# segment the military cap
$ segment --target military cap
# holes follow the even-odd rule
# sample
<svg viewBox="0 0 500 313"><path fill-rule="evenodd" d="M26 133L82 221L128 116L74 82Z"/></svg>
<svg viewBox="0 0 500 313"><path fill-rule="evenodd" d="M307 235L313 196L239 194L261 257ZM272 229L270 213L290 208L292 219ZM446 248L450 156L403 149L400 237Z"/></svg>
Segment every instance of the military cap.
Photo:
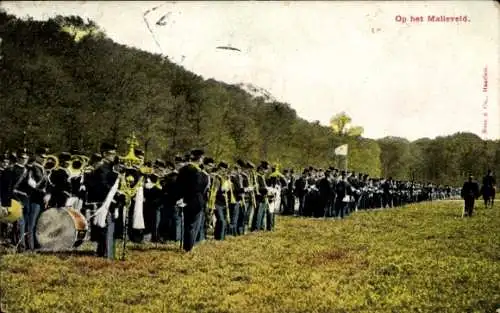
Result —
<svg viewBox="0 0 500 313"><path fill-rule="evenodd" d="M71 159L71 154L68 152L61 152L58 157L59 161L63 162L70 161Z"/></svg>
<svg viewBox="0 0 500 313"><path fill-rule="evenodd" d="M344 176L347 174L346 171L341 171L341 175Z"/></svg>
<svg viewBox="0 0 500 313"><path fill-rule="evenodd" d="M147 161L143 164L147 167L152 167L153 163L151 161Z"/></svg>
<svg viewBox="0 0 500 313"><path fill-rule="evenodd" d="M255 167L255 165L250 161L247 162L247 167L250 169L254 169Z"/></svg>
<svg viewBox="0 0 500 313"><path fill-rule="evenodd" d="M236 162L236 164L243 168L247 167L249 165L243 161L244 160L238 159Z"/></svg>
<svg viewBox="0 0 500 313"><path fill-rule="evenodd" d="M165 164L165 168L167 168L171 169L175 168L175 164L174 163L170 161L166 161Z"/></svg>
<svg viewBox="0 0 500 313"><path fill-rule="evenodd" d="M183 160L184 160L182 156L177 155L176 157L175 155L174 162L177 163L183 162Z"/></svg>
<svg viewBox="0 0 500 313"><path fill-rule="evenodd" d="M227 163L223 161L221 161L218 165L219 168L222 168L227 169L229 167Z"/></svg>
<svg viewBox="0 0 500 313"><path fill-rule="evenodd" d="M162 168L166 167L166 165L165 161L164 161L160 159L156 159L154 163L154 166Z"/></svg>
<svg viewBox="0 0 500 313"><path fill-rule="evenodd" d="M26 148L22 148L17 150L16 155L19 158L28 158L28 152Z"/></svg>
<svg viewBox="0 0 500 313"><path fill-rule="evenodd" d="M138 157L144 157L145 155L144 151L140 149L134 149L134 154Z"/></svg>
<svg viewBox="0 0 500 313"><path fill-rule="evenodd" d="M187 153L188 154L185 154L183 158L183 162L189 162L191 159L191 154Z"/></svg>
<svg viewBox="0 0 500 313"><path fill-rule="evenodd" d="M116 151L116 145L108 143L109 142L105 142L101 144L100 149L101 153L105 153L106 152L111 153L115 153Z"/></svg>
<svg viewBox="0 0 500 313"><path fill-rule="evenodd" d="M204 155L204 151L200 149L195 149L190 152L191 156L196 158L200 157Z"/></svg>
<svg viewBox="0 0 500 313"><path fill-rule="evenodd" d="M44 158L45 158L47 154L49 149L45 147L40 147L36 149L35 152L36 155L41 157Z"/></svg>
<svg viewBox="0 0 500 313"><path fill-rule="evenodd" d="M268 169L269 167L269 163L266 161L261 161L260 166L261 168Z"/></svg>
<svg viewBox="0 0 500 313"><path fill-rule="evenodd" d="M283 172L284 173L286 174L289 173L289 169L284 169Z"/></svg>

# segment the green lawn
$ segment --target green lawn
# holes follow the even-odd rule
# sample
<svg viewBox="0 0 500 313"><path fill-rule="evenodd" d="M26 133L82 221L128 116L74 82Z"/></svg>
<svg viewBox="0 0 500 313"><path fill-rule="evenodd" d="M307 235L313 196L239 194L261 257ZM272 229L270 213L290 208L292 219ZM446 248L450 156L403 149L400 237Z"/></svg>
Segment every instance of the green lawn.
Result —
<svg viewBox="0 0 500 313"><path fill-rule="evenodd" d="M178 245L135 247L128 248L128 260L112 262L84 255L69 256L41 255L8 255L3 257L1 266L2 276L1 283L2 301L7 312L75 313L94 312L138 313L157 312L259 312L437 312L493 312L500 307L500 210L498 205L493 209L479 209L472 219L461 219L462 202L451 201L421 204L395 209L357 213L342 221L285 217L278 218L276 232L251 234L221 242L209 241L199 246L190 254L180 253Z"/></svg>

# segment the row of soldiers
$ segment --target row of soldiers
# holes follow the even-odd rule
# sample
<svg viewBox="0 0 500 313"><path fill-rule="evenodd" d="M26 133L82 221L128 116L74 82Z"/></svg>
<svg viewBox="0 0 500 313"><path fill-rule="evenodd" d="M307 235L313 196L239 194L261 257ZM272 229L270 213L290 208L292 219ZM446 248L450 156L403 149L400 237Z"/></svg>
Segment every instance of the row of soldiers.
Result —
<svg viewBox="0 0 500 313"><path fill-rule="evenodd" d="M90 224L88 239L97 243L97 255L114 259L116 239L128 239L140 243L150 236L152 242L180 241L185 251L189 251L213 232L214 239L223 240L227 235L240 236L249 231L274 230L275 214L343 218L354 210L397 206L413 202L452 197L456 195L456 188L438 188L400 181L373 179L366 175L330 168L326 170L307 168L298 176L291 170L281 171L264 160L257 167L250 161L239 160L232 166L223 161L217 162L199 150L175 158L173 162L158 160L154 162L144 162L144 152L132 145L132 154L139 162L127 162L126 158L117 157L115 144L103 143L99 152L89 157L82 168L75 170L74 157L83 155L79 151L63 152L57 156L57 165L53 164L46 148L38 148L31 157L25 149L6 155L0 168L0 197L2 208L10 207L12 198L19 201L23 208L21 217L10 234L13 242L19 242L20 250L37 248L35 230L40 213L49 208L72 207L78 209ZM3 237L7 236L3 225Z"/></svg>
<svg viewBox="0 0 500 313"><path fill-rule="evenodd" d="M281 188L282 196L282 212L286 215L297 214L302 216L327 217L341 218L358 209L372 209L402 206L406 204L427 201L460 198L460 189L449 186L434 186L431 182L426 185L414 182L393 180L391 177L387 179L371 178L366 174L338 170L332 167L325 170L310 167L304 170L300 176L296 177L292 171L283 172L288 183ZM293 202L298 198L298 203ZM294 208L295 203L299 207Z"/></svg>
<svg viewBox="0 0 500 313"><path fill-rule="evenodd" d="M37 149L31 157L25 149L6 155L2 163L0 178L0 198L3 211L8 211L12 198L22 204L22 217L8 229L3 225L4 238L6 230L15 230L10 233L13 242L19 242L19 250L35 250L37 246L35 231L39 217L47 208L76 207L90 224L89 240L97 242L97 255L114 259L115 239L126 238L135 242L142 242L147 234L155 242L182 241L184 250L190 251L195 244L205 239L211 229L216 240L223 240L228 235L238 236L250 231L273 230L275 221L273 203L279 195L272 186L279 186L281 174L274 168L272 172L269 163L264 161L258 166L240 159L232 166L223 161L217 163L212 158L204 157L203 151L196 150L171 162L157 160L153 163L145 162L143 150L133 148L133 158L140 161L130 163L124 158L117 157L115 144L103 143L99 153L92 155L81 170L75 171L73 156L81 156L78 151L60 153L55 160L59 163L55 167L46 148Z"/></svg>

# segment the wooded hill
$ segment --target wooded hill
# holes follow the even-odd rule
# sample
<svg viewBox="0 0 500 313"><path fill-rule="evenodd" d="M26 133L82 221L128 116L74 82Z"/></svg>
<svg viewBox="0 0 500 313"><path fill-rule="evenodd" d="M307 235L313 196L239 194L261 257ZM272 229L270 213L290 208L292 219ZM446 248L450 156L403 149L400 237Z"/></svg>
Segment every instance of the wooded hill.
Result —
<svg viewBox="0 0 500 313"><path fill-rule="evenodd" d="M254 97L239 87L210 79L206 80L163 57L112 42L92 21L85 21L79 17L59 17L46 21L22 20L0 11L1 58L0 63L0 150L12 149L25 143L30 148L46 143L53 152L77 148L88 153L97 151L100 143L105 140L117 143L122 151L126 148L125 139L134 130L149 159L159 157L168 158L196 147L204 148L214 158L231 162L238 158L279 162L282 167L294 167L340 165L333 157L333 148L345 143L349 143L349 168L376 176L391 176L396 179L411 179L446 184L460 184L469 171L479 176L489 167L500 171L500 143L496 141L483 142L477 135L466 133L411 142L401 138L367 139L360 136L362 128L349 127L349 118L341 113L332 118L334 127L321 126L318 122L309 122L299 117L289 104L275 101L270 102L263 97Z"/></svg>

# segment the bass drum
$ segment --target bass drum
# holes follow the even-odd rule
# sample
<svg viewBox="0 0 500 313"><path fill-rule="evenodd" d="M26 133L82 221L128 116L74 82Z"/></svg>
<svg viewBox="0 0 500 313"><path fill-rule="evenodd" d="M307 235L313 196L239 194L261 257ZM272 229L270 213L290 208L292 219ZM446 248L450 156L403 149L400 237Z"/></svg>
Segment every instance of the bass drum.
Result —
<svg viewBox="0 0 500 313"><path fill-rule="evenodd" d="M36 237L42 251L59 251L70 250L76 248L82 244L88 231L88 224L84 216L78 211L72 208L68 207L66 208L51 208L41 213L36 226Z"/></svg>

